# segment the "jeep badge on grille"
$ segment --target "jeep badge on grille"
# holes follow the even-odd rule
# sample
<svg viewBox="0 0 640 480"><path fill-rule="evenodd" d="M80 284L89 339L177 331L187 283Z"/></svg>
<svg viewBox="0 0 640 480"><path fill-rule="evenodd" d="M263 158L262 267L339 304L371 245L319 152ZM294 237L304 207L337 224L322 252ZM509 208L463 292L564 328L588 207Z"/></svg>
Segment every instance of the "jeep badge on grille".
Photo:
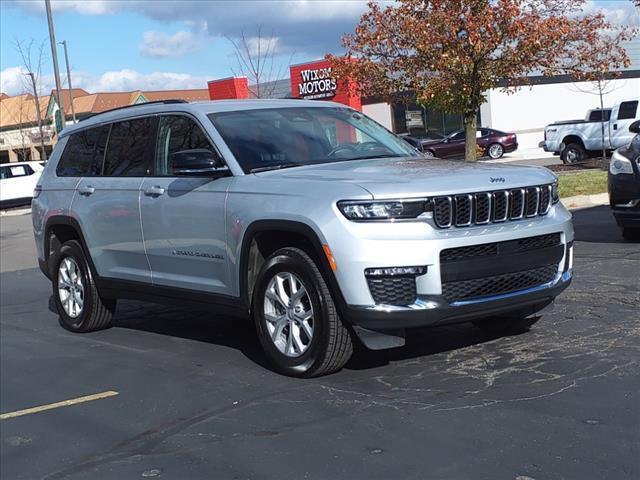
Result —
<svg viewBox="0 0 640 480"><path fill-rule="evenodd" d="M505 181L506 181L504 177L490 177L490 183L505 183Z"/></svg>

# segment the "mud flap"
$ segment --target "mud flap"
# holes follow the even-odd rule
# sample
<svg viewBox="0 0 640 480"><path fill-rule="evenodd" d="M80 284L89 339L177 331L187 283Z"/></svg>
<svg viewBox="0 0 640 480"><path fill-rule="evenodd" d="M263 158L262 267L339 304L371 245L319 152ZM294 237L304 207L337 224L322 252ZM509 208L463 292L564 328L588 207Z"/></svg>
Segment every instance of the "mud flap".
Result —
<svg viewBox="0 0 640 480"><path fill-rule="evenodd" d="M357 326L353 326L353 329L358 337L367 348L371 350L380 350L401 347L405 345L406 330L399 329L379 331L367 329Z"/></svg>

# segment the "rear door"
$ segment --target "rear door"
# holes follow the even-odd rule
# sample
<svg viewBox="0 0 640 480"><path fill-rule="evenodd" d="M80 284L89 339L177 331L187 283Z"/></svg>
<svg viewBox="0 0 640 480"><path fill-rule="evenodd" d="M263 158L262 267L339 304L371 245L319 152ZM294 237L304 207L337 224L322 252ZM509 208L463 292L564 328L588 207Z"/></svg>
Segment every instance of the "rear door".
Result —
<svg viewBox="0 0 640 480"><path fill-rule="evenodd" d="M634 121L638 119L638 100L620 102L620 105L615 107L611 115L610 128L610 148L615 149L629 144L635 135L634 133L629 132L629 127Z"/></svg>
<svg viewBox="0 0 640 480"><path fill-rule="evenodd" d="M94 154L100 169L92 175L83 176L78 185L76 194L72 205L72 211L80 223L92 258L99 275L109 278L150 283L151 274L144 250L139 206L140 188L145 176L150 172L157 121L157 117L147 117L118 122L103 130L95 143ZM90 149L88 144L87 155Z"/></svg>
<svg viewBox="0 0 640 480"><path fill-rule="evenodd" d="M157 137L153 176L148 177L144 180L140 202L145 247L152 272L154 285L202 291L225 295L231 295L225 228L225 201L228 188L233 179L227 170L205 176L198 173L174 175L171 163L171 155L179 151L207 149L219 156L213 144L198 121L186 114L161 116Z"/></svg>

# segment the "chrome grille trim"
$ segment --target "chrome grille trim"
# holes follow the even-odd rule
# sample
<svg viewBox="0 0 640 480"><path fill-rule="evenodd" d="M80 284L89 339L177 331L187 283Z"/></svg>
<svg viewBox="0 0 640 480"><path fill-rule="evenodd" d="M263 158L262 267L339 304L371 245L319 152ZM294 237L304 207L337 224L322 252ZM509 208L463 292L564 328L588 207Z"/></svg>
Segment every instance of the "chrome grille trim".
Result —
<svg viewBox="0 0 640 480"><path fill-rule="evenodd" d="M475 215L475 224L480 225L488 224L491 220L492 215L493 197L492 193L488 192L478 193L474 195L475 201L475 209L474 207ZM480 219L480 212L486 210L486 214ZM481 202L487 202L483 205L480 205Z"/></svg>
<svg viewBox="0 0 640 480"><path fill-rule="evenodd" d="M464 227L512 221L546 215L550 210L553 204L552 197L552 184L512 189L433 197L433 216L436 226L443 229L453 227Z"/></svg>
<svg viewBox="0 0 640 480"><path fill-rule="evenodd" d="M510 193L511 201L511 205L510 220L518 220L523 218L524 212L526 192L524 188L510 190L512 191Z"/></svg>

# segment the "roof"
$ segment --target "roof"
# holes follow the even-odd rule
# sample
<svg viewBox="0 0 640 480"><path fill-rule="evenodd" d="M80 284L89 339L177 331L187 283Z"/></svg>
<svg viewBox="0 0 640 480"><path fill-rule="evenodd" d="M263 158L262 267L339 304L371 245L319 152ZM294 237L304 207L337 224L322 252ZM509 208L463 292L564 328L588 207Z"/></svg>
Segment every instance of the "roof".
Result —
<svg viewBox="0 0 640 480"><path fill-rule="evenodd" d="M69 113L71 112L70 105L70 96L69 89L61 89L61 100L65 112ZM88 95L90 94L87 91L81 88L74 88L70 90L72 91L74 100L77 98ZM52 89L50 98L54 95L56 91ZM74 105L75 107L75 100Z"/></svg>
<svg viewBox="0 0 640 480"><path fill-rule="evenodd" d="M148 104L143 103L93 116L75 125L67 127L60 134L61 138L76 131L107 123L144 115L175 112L190 112L196 115L205 115L220 112L246 110L254 110L270 108L320 107L349 108L342 104L333 102L313 100L281 99L248 99L244 100L223 100L188 103L176 103L164 104L160 103Z"/></svg>
<svg viewBox="0 0 640 480"><path fill-rule="evenodd" d="M37 124L37 114L35 98L32 94L25 94L17 96L9 97L5 96L0 98L0 129L5 129L9 127L25 124ZM46 106L41 101L40 104L42 119L46 114Z"/></svg>
<svg viewBox="0 0 640 480"><path fill-rule="evenodd" d="M177 90L151 91L144 91L140 92L150 101L174 99L180 99L191 102L196 101L205 101L210 99L208 88L203 89Z"/></svg>

